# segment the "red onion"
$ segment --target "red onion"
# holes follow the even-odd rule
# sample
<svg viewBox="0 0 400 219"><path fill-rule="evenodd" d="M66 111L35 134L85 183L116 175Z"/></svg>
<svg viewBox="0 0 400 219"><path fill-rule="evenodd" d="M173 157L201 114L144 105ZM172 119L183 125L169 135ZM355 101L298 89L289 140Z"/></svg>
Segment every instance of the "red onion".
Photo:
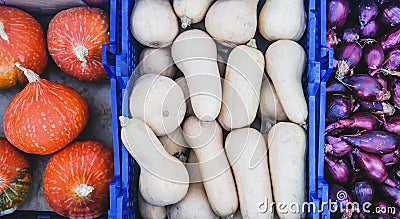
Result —
<svg viewBox="0 0 400 219"><path fill-rule="evenodd" d="M398 25L399 23L400 25L400 1L396 0L392 0L388 3L383 5L382 8L382 20L385 24L393 27Z"/></svg>
<svg viewBox="0 0 400 219"><path fill-rule="evenodd" d="M339 79L341 79L349 73L353 72L352 71L357 65L360 61L362 56L362 48L360 44L356 42L344 42L346 43L342 43L338 48L337 47L335 53L337 62L336 65L337 69L336 76Z"/></svg>
<svg viewBox="0 0 400 219"><path fill-rule="evenodd" d="M396 115L398 116L385 117L383 116L381 117L383 121L383 125L386 130L392 133L394 133L398 135L400 135L400 116Z"/></svg>
<svg viewBox="0 0 400 219"><path fill-rule="evenodd" d="M377 80L370 76L365 74L358 74L350 77L343 78L342 81L352 92L352 94L356 97L361 100L370 101L384 101L389 99L390 97L390 92L383 88L382 86Z"/></svg>
<svg viewBox="0 0 400 219"><path fill-rule="evenodd" d="M388 132L382 131L366 131L361 133L352 135L346 135L340 136L341 139L358 148L363 151L376 154L384 154L392 152L396 150L400 144L400 137L394 134Z"/></svg>
<svg viewBox="0 0 400 219"><path fill-rule="evenodd" d="M381 185L383 186L380 186L382 194L386 199L399 207L400 207L400 189L395 188L385 185Z"/></svg>
<svg viewBox="0 0 400 219"><path fill-rule="evenodd" d="M384 51L383 50L379 44L380 43L374 42L369 44L368 44L364 47L363 51L364 55L364 60L370 70L375 70L381 66L385 59Z"/></svg>
<svg viewBox="0 0 400 219"><path fill-rule="evenodd" d="M347 87L337 80L336 78L332 77L328 80L326 90L327 93L339 93L346 94L348 91Z"/></svg>
<svg viewBox="0 0 400 219"><path fill-rule="evenodd" d="M359 22L361 26L365 25L371 21L374 20L377 15L378 15L379 9L377 5L374 0L361 0L360 4L358 6L358 11L357 9Z"/></svg>
<svg viewBox="0 0 400 219"><path fill-rule="evenodd" d="M361 206L365 204L364 203L368 202L372 202L372 199L373 201L375 191L373 185L370 183L366 181L359 181L354 183L352 192L355 198L359 203Z"/></svg>
<svg viewBox="0 0 400 219"><path fill-rule="evenodd" d="M381 155L381 159L382 161L387 167L392 166L398 164L399 164L400 160L400 159L396 154L395 152L391 152L393 153L389 153Z"/></svg>
<svg viewBox="0 0 400 219"><path fill-rule="evenodd" d="M399 71L400 69L400 50L398 48L394 48L396 49L391 50L388 55L388 61L385 67L390 71Z"/></svg>
<svg viewBox="0 0 400 219"><path fill-rule="evenodd" d="M337 37L337 33L330 29L328 29L327 34L327 40L326 44L330 47L333 48L335 48L339 42L339 39Z"/></svg>
<svg viewBox="0 0 400 219"><path fill-rule="evenodd" d="M389 31L381 38L380 42L383 49L386 50L392 49L397 47L400 46L400 26L394 28Z"/></svg>
<svg viewBox="0 0 400 219"><path fill-rule="evenodd" d="M393 98L393 102L396 108L400 109L400 80L399 80L396 78L392 83L390 88Z"/></svg>
<svg viewBox="0 0 400 219"><path fill-rule="evenodd" d="M387 75L386 77L382 74L374 74L373 78L375 79L382 85L383 89L388 90L388 84Z"/></svg>
<svg viewBox="0 0 400 219"><path fill-rule="evenodd" d="M357 28L351 27L350 28L346 28L343 33L342 39L346 42L354 42L358 41L360 37L358 32L359 32Z"/></svg>
<svg viewBox="0 0 400 219"><path fill-rule="evenodd" d="M337 205L339 211L341 215L333 215L335 219L336 218L350 218L352 215L356 210L357 209L348 209L348 207L354 206L350 204L353 202L351 201L353 201L350 194L347 190L347 189L341 186L336 184L333 184L329 186L329 196L328 196L331 203L337 203L338 207ZM337 211L336 214L338 213Z"/></svg>
<svg viewBox="0 0 400 219"><path fill-rule="evenodd" d="M350 153L346 156L348 156L350 163L351 168L353 171L353 172L357 173L361 170L357 167L356 163L353 153ZM353 178L353 180L357 180L357 179L359 175L355 175Z"/></svg>
<svg viewBox="0 0 400 219"><path fill-rule="evenodd" d="M374 20L360 27L360 36L364 38L373 38L377 37L381 29L381 25L378 21Z"/></svg>
<svg viewBox="0 0 400 219"><path fill-rule="evenodd" d="M333 30L336 30L342 28L346 22L349 11L349 4L348 0L328 0L327 5L327 23L329 28Z"/></svg>
<svg viewBox="0 0 400 219"><path fill-rule="evenodd" d="M338 121L328 125L325 129L325 134L327 134L332 131L336 129L347 128L354 128L358 130L375 130L379 128L380 122L378 118L372 114L367 112L362 112L360 113L354 114L351 118L340 120L338 120Z"/></svg>
<svg viewBox="0 0 400 219"><path fill-rule="evenodd" d="M376 115L382 115L391 116L395 113L395 109L390 103L386 102L373 102L363 101L359 100L358 102L363 109L368 111Z"/></svg>
<svg viewBox="0 0 400 219"><path fill-rule="evenodd" d="M340 157L344 156L350 152L351 152L352 148L352 146L346 142L341 140L342 139L331 136L326 136L326 138L329 143L327 144L325 144L325 154L327 154L336 157Z"/></svg>
<svg viewBox="0 0 400 219"><path fill-rule="evenodd" d="M343 160L328 156L325 156L325 173L327 174L327 178L331 179L334 183L344 184L348 182L350 174L351 174L350 170L348 166Z"/></svg>
<svg viewBox="0 0 400 219"><path fill-rule="evenodd" d="M385 165L377 155L370 154L362 152L357 149L354 149L352 153L354 154L354 158L357 163L363 171L364 175L370 179L377 182L384 182L388 175Z"/></svg>
<svg viewBox="0 0 400 219"><path fill-rule="evenodd" d="M344 95L338 94L332 94L327 97L326 117L326 121L329 122L337 121L338 120L347 118L351 115L353 108L353 101L348 97Z"/></svg>

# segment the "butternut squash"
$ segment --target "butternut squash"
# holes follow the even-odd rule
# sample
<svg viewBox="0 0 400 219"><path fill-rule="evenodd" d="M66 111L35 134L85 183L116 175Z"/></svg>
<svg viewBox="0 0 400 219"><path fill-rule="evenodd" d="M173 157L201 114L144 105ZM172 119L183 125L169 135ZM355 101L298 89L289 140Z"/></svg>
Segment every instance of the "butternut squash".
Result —
<svg viewBox="0 0 400 219"><path fill-rule="evenodd" d="M126 148L139 165L141 169L139 181L139 189L144 199L153 206L164 206L176 203L183 199L188 190L189 182L189 175L183 163L176 158L167 153L154 133L148 125L141 120L136 118L129 119L121 116L120 119L121 127L121 138Z"/></svg>
<svg viewBox="0 0 400 219"><path fill-rule="evenodd" d="M136 40L140 43L146 46L154 48L159 48L166 47L171 44L177 35L179 30L178 25L178 21L169 0L136 0L134 8L131 14L130 23L131 32Z"/></svg>
<svg viewBox="0 0 400 219"><path fill-rule="evenodd" d="M136 68L140 77L145 74L159 74L171 78L173 78L177 70L175 65L172 59L169 46L166 48L161 48L157 49L151 48L147 48L143 49L139 58L139 64Z"/></svg>
<svg viewBox="0 0 400 219"><path fill-rule="evenodd" d="M235 47L230 54L228 59L225 80L223 86L223 102L218 120L224 129L229 130L245 127L250 125L254 120L256 116L259 103L260 91L265 65L263 54L258 50L256 48L255 40L253 40L247 45L243 45Z"/></svg>
<svg viewBox="0 0 400 219"><path fill-rule="evenodd" d="M175 11L175 12L180 19L181 21L181 26L184 30L185 29L192 24L198 23L198 22L202 21L206 14L208 9L213 1L214 0L195 0L197 1L189 0L174 0L173 3L173 7Z"/></svg>
<svg viewBox="0 0 400 219"><path fill-rule="evenodd" d="M214 41L206 32L196 29L185 31L177 37L172 46L171 51L174 62L184 75L189 89L190 99L194 113L200 120L207 121L213 121L218 116L221 107L222 91L217 62L217 49Z"/></svg>
<svg viewBox="0 0 400 219"><path fill-rule="evenodd" d="M160 207L154 206L146 202L140 193L139 191L138 198L139 212L143 219L165 219L167 215L167 211L165 206Z"/></svg>
<svg viewBox="0 0 400 219"><path fill-rule="evenodd" d="M222 129L216 121L204 122L193 116L186 119L183 126L184 137L195 153L199 161L199 166L203 182L209 202L214 212L221 217L226 217L235 213L238 207L238 199L235 184L229 164L228 160L224 151L223 144Z"/></svg>
<svg viewBox="0 0 400 219"><path fill-rule="evenodd" d="M179 77L181 78L177 78L175 81L179 86L182 89L184 96L186 104L186 117L189 117L195 115L193 111L193 110L190 98L190 94L189 90L185 77Z"/></svg>
<svg viewBox="0 0 400 219"><path fill-rule="evenodd" d="M185 163L187 160L185 153L188 147L188 146L184 138L183 133L180 127L178 127L175 131L165 136L159 137L160 142L161 142L164 147L165 150L171 155L177 158L182 162Z"/></svg>
<svg viewBox="0 0 400 219"><path fill-rule="evenodd" d="M289 120L304 127L306 126L306 120L308 116L308 110L306 101L304 95L301 80L306 64L306 54L303 48L296 42L289 40L279 40L270 45L267 50L265 55L266 67L267 72L276 90L280 102Z"/></svg>

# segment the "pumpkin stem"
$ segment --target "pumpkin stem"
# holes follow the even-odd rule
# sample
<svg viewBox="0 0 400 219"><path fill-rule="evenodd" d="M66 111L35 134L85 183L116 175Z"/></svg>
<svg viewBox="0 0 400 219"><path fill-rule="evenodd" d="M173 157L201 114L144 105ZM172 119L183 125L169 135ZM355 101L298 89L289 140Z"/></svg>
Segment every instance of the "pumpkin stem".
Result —
<svg viewBox="0 0 400 219"><path fill-rule="evenodd" d="M3 23L0 21L0 37L4 40L8 42L9 42L9 38L6 32L5 33L5 28Z"/></svg>
<svg viewBox="0 0 400 219"><path fill-rule="evenodd" d="M254 48L256 48L257 50L256 39L251 39L247 44L247 46Z"/></svg>
<svg viewBox="0 0 400 219"><path fill-rule="evenodd" d="M15 65L19 70L23 71L24 75L25 75L29 82L30 83L39 82L41 79L38 74L37 74L33 71L24 67L19 63L17 63L19 62L15 63Z"/></svg>
<svg viewBox="0 0 400 219"><path fill-rule="evenodd" d="M119 118L121 126L122 127L124 127L128 126L129 122L130 122L129 118L122 116L119 117Z"/></svg>
<svg viewBox="0 0 400 219"><path fill-rule="evenodd" d="M89 54L89 52L87 48L85 46L79 45L74 48L74 53L76 56L78 60L82 62L81 65L83 67L85 67L87 65L87 61L86 58Z"/></svg>
<svg viewBox="0 0 400 219"><path fill-rule="evenodd" d="M85 184L80 184L76 189L75 191L79 198L87 198L94 189L92 186L89 186Z"/></svg>
<svg viewBox="0 0 400 219"><path fill-rule="evenodd" d="M185 29L191 25L192 21L191 19L186 16L183 16L180 18L181 22L181 26L184 30Z"/></svg>

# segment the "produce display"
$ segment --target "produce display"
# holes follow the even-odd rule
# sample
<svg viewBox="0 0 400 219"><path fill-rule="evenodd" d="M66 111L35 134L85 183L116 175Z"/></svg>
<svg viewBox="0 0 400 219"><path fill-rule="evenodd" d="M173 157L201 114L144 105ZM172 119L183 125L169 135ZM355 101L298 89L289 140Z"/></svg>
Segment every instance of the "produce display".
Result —
<svg viewBox="0 0 400 219"><path fill-rule="evenodd" d="M70 8L55 15L49 25L46 39L44 29L35 18L22 10L0 5L0 85L0 89L10 88L2 99L1 105L6 107L3 120L4 135L7 139L0 138L0 216L11 214L10 218L19 217L18 209L26 199L38 200L37 206L43 205L41 197L32 197L43 190L47 204L57 214L71 218L94 218L105 215L109 208L110 196L109 192L110 184L114 177L113 151L97 141L75 141L83 138L82 133L89 121L89 106L80 93L69 85L44 79L48 77L54 79L54 70L44 72L48 63L47 45L53 61L66 73L83 80L96 81L107 77L102 61L102 46L109 41L109 17L105 12L97 8L84 7ZM39 155L51 155L43 178L41 178L42 156ZM102 4L108 1L96 0L92 4ZM58 0L51 3L62 8ZM29 154L29 162L24 152ZM37 212L42 209L32 209ZM69 81L64 79L56 81ZM66 0L64 6L69 3Z"/></svg>
<svg viewBox="0 0 400 219"><path fill-rule="evenodd" d="M6 139L0 138L0 216L13 213L24 200L27 196L31 185L31 171L29 163L26 159L23 153L14 148L11 144L8 143Z"/></svg>
<svg viewBox="0 0 400 219"><path fill-rule="evenodd" d="M23 67L30 69L39 74L43 73L46 67L48 60L46 45L45 34L42 26L29 14L19 9L2 6L0 8L0 55L1 59L0 66L0 89L10 88L18 84L25 84L27 80L22 70L18 69L15 65L16 62L20 63Z"/></svg>
<svg viewBox="0 0 400 219"><path fill-rule="evenodd" d="M129 110L129 114L120 117L121 139L127 150L140 167L138 196L139 212L143 218L250 218L305 218L305 212L283 213L273 207L264 213L258 209L260 203L297 203L300 207L306 200L306 165L308 108L302 83L307 61L305 49L297 42L303 37L306 27L306 14L303 1L271 0L262 5L261 1L251 0L189 1L185 0L137 0L130 14L130 30L134 39L138 59L125 93L123 107ZM262 9L258 14L257 8ZM292 16L288 17L288 10Z"/></svg>
<svg viewBox="0 0 400 219"><path fill-rule="evenodd" d="M102 64L102 45L109 42L109 18L102 9L86 7L79 7L65 10L57 14L50 22L47 34L48 51L57 65L66 73L81 80L90 81L97 81L106 78L107 74Z"/></svg>
<svg viewBox="0 0 400 219"><path fill-rule="evenodd" d="M101 216L108 210L109 196L109 185L114 176L113 167L113 155L111 150L100 143L92 141L78 141L71 144L64 149L54 154L48 163L43 178L43 190L47 201L54 211L65 217L72 218L93 218Z"/></svg>
<svg viewBox="0 0 400 219"><path fill-rule="evenodd" d="M400 107L398 86L400 66L400 1L396 0L387 1L363 0L359 1L339 0L328 0L327 5L327 44L333 48L335 53L334 70L328 82L326 90L327 100L326 106L325 149L325 176L329 184L329 198L339 202L341 212L331 215L335 218L400 218L400 199L399 151L400 139L398 111ZM368 213L363 210L343 207L350 202L358 202L361 206L368 201L372 206L371 210L386 209L386 211ZM346 198L339 200L339 193ZM393 207L394 211L389 211L389 206Z"/></svg>

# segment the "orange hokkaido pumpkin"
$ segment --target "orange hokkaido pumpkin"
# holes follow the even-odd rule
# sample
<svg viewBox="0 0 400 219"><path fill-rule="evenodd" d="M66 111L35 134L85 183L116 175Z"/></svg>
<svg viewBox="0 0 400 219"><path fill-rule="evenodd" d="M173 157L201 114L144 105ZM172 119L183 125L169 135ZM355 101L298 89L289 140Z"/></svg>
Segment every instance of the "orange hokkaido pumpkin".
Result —
<svg viewBox="0 0 400 219"><path fill-rule="evenodd" d="M12 87L20 83L26 83L27 81L22 71L15 67L15 63L17 62L21 63L24 67L31 69L39 74L45 70L48 59L44 31L41 25L29 14L21 10L12 7L0 6L0 89Z"/></svg>
<svg viewBox="0 0 400 219"><path fill-rule="evenodd" d="M28 194L30 188L31 182L31 176L30 171L29 164L22 153L13 147L4 139L0 137L0 216L13 213L17 208L22 201L24 201Z"/></svg>
<svg viewBox="0 0 400 219"><path fill-rule="evenodd" d="M12 99L6 109L4 117L4 133L11 144L23 151L28 153L44 155L53 153L65 147L78 136L87 124L89 113L88 107L85 101L81 95L71 87L41 79L38 75L31 71L22 67L17 63L17 66L23 70L29 81L26 87Z"/></svg>
<svg viewBox="0 0 400 219"><path fill-rule="evenodd" d="M80 141L72 144L55 154L48 162L44 175L42 183L45 197L50 207L57 213L63 216L71 218L94 218L100 216L106 212L108 208L109 198L109 184L113 178L113 155L111 150L98 142L90 141Z"/></svg>
<svg viewBox="0 0 400 219"><path fill-rule="evenodd" d="M98 8L82 7L78 7L65 10L57 14L51 21L49 25L47 37L48 47L51 56L57 65L66 73L81 80L90 81L97 81L106 78L107 74L102 64L102 45L109 42L109 19L104 11Z"/></svg>

